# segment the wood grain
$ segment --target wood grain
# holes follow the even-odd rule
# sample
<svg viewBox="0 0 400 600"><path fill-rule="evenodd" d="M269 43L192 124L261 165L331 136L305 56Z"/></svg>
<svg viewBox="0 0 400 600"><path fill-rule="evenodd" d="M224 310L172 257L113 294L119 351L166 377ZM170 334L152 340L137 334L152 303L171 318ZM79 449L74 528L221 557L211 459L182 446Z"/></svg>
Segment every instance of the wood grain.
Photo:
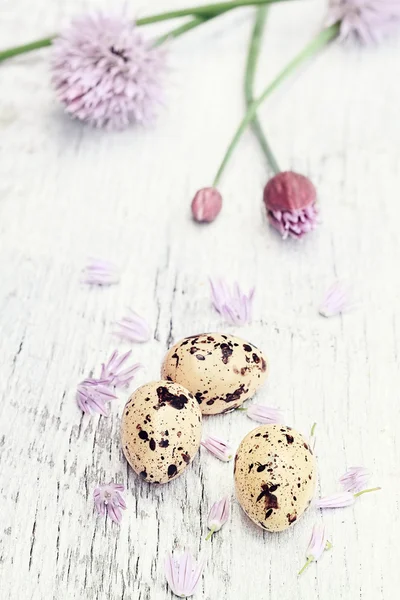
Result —
<svg viewBox="0 0 400 600"><path fill-rule="evenodd" d="M206 600L258 599L269 600L386 599L397 598L400 581L398 568L400 444L399 362L400 240L398 232L400 190L398 39L367 49L334 45L282 88L259 113L281 165L308 174L319 188L322 225L302 243L282 242L268 227L261 207L261 192L269 174L251 133L244 138L221 185L225 205L219 219L211 227L198 227L190 220L189 203L196 189L209 183L243 110L242 76L253 11L246 9L216 20L170 45L169 99L155 127L110 134L89 129L67 119L55 103L48 81L48 51L23 57L0 66L0 393L0 596L2 600L161 600L172 597L164 581L163 560L168 550L187 547L208 557L205 573L196 597ZM113 323L130 305L154 325L154 341L133 348L134 358L146 365L136 384L158 378L161 360L168 346L181 337L202 331L226 330L251 340L265 351L272 367L268 382L256 400L284 409L288 423L307 433L314 420L318 423L319 493L335 492L338 478L349 465L367 465L383 492L362 499L352 508L320 514L312 509L290 532L272 536L254 527L234 502L232 521L209 543L204 542L208 507L225 493L233 493L232 468L202 451L185 475L168 485L155 488L141 482L127 467L120 450L118 421L128 393L121 393L109 419L82 417L74 400L76 384L103 361L118 344L111 334ZM272 9L258 75L259 90L319 28L325 3L301 0ZM93 0L46 1L6 0L0 23L1 47L57 31L72 15L99 5ZM210 307L207 277L222 275L257 289L254 323L239 330L225 326ZM127 486L127 507L121 528L94 516L92 493L97 482L115 478ZM337 319L323 320L315 310L325 289L336 277L349 277L360 303L358 310ZM111 259L122 268L121 285L106 289L90 289L80 283L80 271L89 255ZM334 548L299 580L296 574L302 564L312 525L323 520ZM235 448L253 424L241 413L206 419L203 431L227 437ZM167 8L163 0L143 0L128 11L143 15ZM148 30L149 34L167 31L166 24ZM182 0L169 0L168 7L182 7Z"/></svg>

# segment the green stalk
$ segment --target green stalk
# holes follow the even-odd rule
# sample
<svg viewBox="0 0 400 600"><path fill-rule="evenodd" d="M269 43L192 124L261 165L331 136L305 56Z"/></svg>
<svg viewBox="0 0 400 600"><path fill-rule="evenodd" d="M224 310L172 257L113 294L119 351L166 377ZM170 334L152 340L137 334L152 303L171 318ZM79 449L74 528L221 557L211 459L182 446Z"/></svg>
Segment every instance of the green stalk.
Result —
<svg viewBox="0 0 400 600"><path fill-rule="evenodd" d="M264 101L289 75L310 58L323 48L338 35L340 25L337 23L323 30L291 61L288 64L256 100L252 103L240 124L227 150L222 162L214 179L213 186L216 186L219 182L223 172L236 146L247 127L253 120L257 113L258 108Z"/></svg>
<svg viewBox="0 0 400 600"><path fill-rule="evenodd" d="M141 26L172 19L189 16L200 17L206 20L234 9L242 7L255 5L270 4L288 1L286 0L235 0L228 2L223 2L161 13L136 20L136 25ZM15 56L30 52L38 49L50 46L57 35L53 35L26 44L6 49L0 52L0 62L4 61ZM185 30L186 31L195 27L195 24L191 27Z"/></svg>
<svg viewBox="0 0 400 600"><path fill-rule="evenodd" d="M302 575L305 570L311 565L314 560L313 557L307 557L307 558L306 562L302 568L298 573L298 576Z"/></svg>
<svg viewBox="0 0 400 600"><path fill-rule="evenodd" d="M214 528L212 528L209 532L205 539L205 541L208 541L212 536L215 533L216 529Z"/></svg>
<svg viewBox="0 0 400 600"><path fill-rule="evenodd" d="M355 499L356 498L359 497L364 494L367 493L369 493L381 490L381 488L380 487L376 487L374 488L366 489L354 494Z"/></svg>
<svg viewBox="0 0 400 600"><path fill-rule="evenodd" d="M268 6L260 6L257 10L257 14L253 31L249 47L245 76L245 89L246 109L248 110L254 101L254 81L266 21L268 10ZM252 124L252 128L257 138L269 164L275 174L279 173L280 169L263 131L260 121L256 115L253 120Z"/></svg>
<svg viewBox="0 0 400 600"><path fill-rule="evenodd" d="M187 32L193 29L219 15L215 15L212 17L205 18L203 17L195 17L191 20L185 23L179 27L161 36L155 41L154 46L159 46L168 40L174 39Z"/></svg>

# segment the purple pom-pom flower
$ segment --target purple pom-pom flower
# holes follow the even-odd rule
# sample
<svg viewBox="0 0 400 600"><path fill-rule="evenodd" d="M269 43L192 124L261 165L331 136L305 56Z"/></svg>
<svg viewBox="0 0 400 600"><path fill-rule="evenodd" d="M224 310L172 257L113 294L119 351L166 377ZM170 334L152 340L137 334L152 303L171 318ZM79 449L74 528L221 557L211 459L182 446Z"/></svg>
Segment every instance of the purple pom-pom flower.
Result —
<svg viewBox="0 0 400 600"><path fill-rule="evenodd" d="M53 43L52 69L52 81L58 98L69 115L96 127L105 127L111 129L123 129L131 123L147 123L154 118L157 106L162 98L161 76L165 68L164 51L145 40L137 27L125 17L99 13L76 18L69 26Z"/></svg>
<svg viewBox="0 0 400 600"><path fill-rule="evenodd" d="M353 37L366 44L379 41L388 34L392 32L395 27L400 25L400 2L397 0L330 0L327 24L332 25L335 23L340 23L340 38L343 40Z"/></svg>

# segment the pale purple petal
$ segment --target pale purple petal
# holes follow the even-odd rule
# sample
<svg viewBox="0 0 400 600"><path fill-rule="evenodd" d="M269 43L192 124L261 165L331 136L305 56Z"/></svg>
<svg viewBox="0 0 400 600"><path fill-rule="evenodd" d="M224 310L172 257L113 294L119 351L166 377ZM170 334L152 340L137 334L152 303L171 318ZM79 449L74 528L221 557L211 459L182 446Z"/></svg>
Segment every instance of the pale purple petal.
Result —
<svg viewBox="0 0 400 600"><path fill-rule="evenodd" d="M102 517L106 514L116 523L120 524L122 517L122 513L121 508L126 510L126 504L121 494L125 489L122 484L116 484L112 481L107 484L99 484L95 489L93 494L96 510Z"/></svg>
<svg viewBox="0 0 400 600"><path fill-rule="evenodd" d="M98 413L107 416L108 412L106 405L109 401L117 397L105 386L106 381L89 378L80 383L77 388L77 392L76 397L79 408L84 412L89 414Z"/></svg>
<svg viewBox="0 0 400 600"><path fill-rule="evenodd" d="M251 404L247 410L247 416L251 419L257 422L265 424L283 424L284 422L283 414L280 409L265 406L257 404Z"/></svg>
<svg viewBox="0 0 400 600"><path fill-rule="evenodd" d="M118 524L120 524L122 517L122 512L118 506L110 503L106 505L107 513L107 514L111 519L112 521Z"/></svg>
<svg viewBox="0 0 400 600"><path fill-rule="evenodd" d="M165 51L146 41L136 26L125 17L99 13L92 15L85 15L75 19L70 25L53 43L52 70L52 82L58 98L68 114L95 127L105 127L109 129L123 129L131 123L146 123L153 120L158 106L163 101L162 76L165 71Z"/></svg>
<svg viewBox="0 0 400 600"><path fill-rule="evenodd" d="M327 19L327 25L331 25L340 21L340 39L345 40L353 37L365 44L367 44L379 41L400 26L400 2L397 0L330 0L330 4Z"/></svg>
<svg viewBox="0 0 400 600"><path fill-rule="evenodd" d="M211 530L216 531L220 530L223 525L228 521L230 514L230 501L229 497L225 497L219 501L214 503L211 508L208 519L207 527Z"/></svg>
<svg viewBox="0 0 400 600"><path fill-rule="evenodd" d="M303 236L316 228L318 224L318 210L315 204L303 209L290 211L282 211L268 210L267 215L270 225L274 227L281 235L284 240L290 237L296 239L302 238Z"/></svg>
<svg viewBox="0 0 400 600"><path fill-rule="evenodd" d="M354 495L349 492L340 492L320 499L315 502L315 506L322 509L329 508L341 508L349 506L354 504L355 500Z"/></svg>
<svg viewBox="0 0 400 600"><path fill-rule="evenodd" d="M210 279L211 295L212 304L216 311L230 324L238 326L251 322L252 318L252 306L255 290L253 287L247 294L242 291L236 282L232 289L227 285L226 281L221 279L217 280Z"/></svg>
<svg viewBox="0 0 400 600"><path fill-rule="evenodd" d="M130 356L132 351L129 351L121 356L118 355L118 351L116 349L107 363L103 363L101 371L101 379L106 380L110 386L117 387L128 387L133 379L135 374L142 366L140 362L121 370L121 368Z"/></svg>
<svg viewBox="0 0 400 600"><path fill-rule="evenodd" d="M313 529L311 539L307 551L306 557L316 561L320 558L326 548L327 543L327 539L324 526L316 524Z"/></svg>
<svg viewBox="0 0 400 600"><path fill-rule="evenodd" d="M90 259L84 271L84 277L83 282L92 285L107 286L119 283L120 278L117 268L111 263L107 261L99 259Z"/></svg>
<svg viewBox="0 0 400 600"><path fill-rule="evenodd" d="M173 593L180 597L187 597L194 594L198 585L204 566L203 561L196 562L192 555L187 550L184 554L178 557L173 557L171 554L166 557L165 564L165 575L169 586Z"/></svg>
<svg viewBox="0 0 400 600"><path fill-rule="evenodd" d="M152 335L150 328L147 322L133 310L129 309L129 314L116 323L117 327L115 334L120 337L136 343L143 343L148 341Z"/></svg>
<svg viewBox="0 0 400 600"><path fill-rule="evenodd" d="M327 318L336 316L352 308L353 304L350 303L348 287L342 282L338 281L331 285L328 289L319 308L319 314Z"/></svg>
<svg viewBox="0 0 400 600"><path fill-rule="evenodd" d="M352 467L341 477L340 477L339 481L345 491L350 492L354 494L359 492L366 487L370 476L369 472L366 468L362 467Z"/></svg>
<svg viewBox="0 0 400 600"><path fill-rule="evenodd" d="M222 461L227 462L232 459L232 449L227 442L220 438L216 436L209 436L205 441L201 441L201 445L205 448L211 453Z"/></svg>

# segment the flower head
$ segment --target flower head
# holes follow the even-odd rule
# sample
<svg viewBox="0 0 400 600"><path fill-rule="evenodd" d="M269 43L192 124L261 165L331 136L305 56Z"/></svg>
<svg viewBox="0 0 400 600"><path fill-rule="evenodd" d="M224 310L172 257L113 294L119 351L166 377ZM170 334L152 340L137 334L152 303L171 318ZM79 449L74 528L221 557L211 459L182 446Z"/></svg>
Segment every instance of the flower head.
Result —
<svg viewBox="0 0 400 600"><path fill-rule="evenodd" d="M192 201L191 208L194 220L198 222L206 222L208 223L214 221L220 212L222 207L222 197L220 193L216 188L208 187L199 190L195 195Z"/></svg>
<svg viewBox="0 0 400 600"><path fill-rule="evenodd" d="M230 324L238 326L251 322L252 316L252 305L255 289L253 288L246 294L242 292L238 284L235 283L232 291L224 280L210 280L212 299L212 303L216 311Z"/></svg>
<svg viewBox="0 0 400 600"><path fill-rule="evenodd" d="M340 477L339 481L345 491L353 493L353 494L361 491L367 484L370 474L366 468L362 467L352 467L341 477Z"/></svg>
<svg viewBox="0 0 400 600"><path fill-rule="evenodd" d="M280 424L284 423L284 420L282 412L276 408L267 407L262 405L257 404L253 404L248 407L247 412L247 416L251 419L260 423L267 424Z"/></svg>
<svg viewBox="0 0 400 600"><path fill-rule="evenodd" d="M103 381L107 381L109 385L116 388L121 387L128 387L133 379L135 374L142 366L140 363L133 364L132 366L122 369L124 364L131 354L131 350L121 356L118 355L118 351L116 349L111 356L107 363L103 363L100 376Z"/></svg>
<svg viewBox="0 0 400 600"><path fill-rule="evenodd" d="M198 585L205 564L202 561L196 562L192 555L186 551L185 553L177 558L173 557L172 554L168 555L165 562L165 575L169 586L174 594L181 598L185 598L194 594Z"/></svg>
<svg viewBox="0 0 400 600"><path fill-rule="evenodd" d="M126 509L126 504L121 494L125 489L122 484L116 484L112 481L108 484L100 484L95 488L93 496L97 512L102 516L106 514L116 523L121 523L122 515L121 509Z"/></svg>
<svg viewBox="0 0 400 600"><path fill-rule="evenodd" d="M117 268L111 263L107 261L99 259L90 259L84 271L85 276L83 282L92 285L106 286L116 284L119 282L119 274Z"/></svg>
<svg viewBox="0 0 400 600"><path fill-rule="evenodd" d="M319 560L325 550L331 548L331 544L327 539L324 526L316 524L313 528L312 534L307 551L306 556L307 561L299 573L299 575L303 573L308 566L313 562Z"/></svg>
<svg viewBox="0 0 400 600"><path fill-rule="evenodd" d="M132 342L145 343L151 338L151 331L147 322L133 310L129 309L129 314L124 317L119 321L116 324L118 328L115 334Z"/></svg>
<svg viewBox="0 0 400 600"><path fill-rule="evenodd" d="M58 98L65 107L67 113L96 127L105 127L113 129L122 129L132 122L145 123L154 117L156 105L162 97L161 74L164 70L164 52L145 41L136 26L125 17L99 13L92 15L85 15L73 20L69 27L54 42L52 65L52 79Z"/></svg>
<svg viewBox="0 0 400 600"><path fill-rule="evenodd" d="M232 459L232 449L227 442L220 438L216 436L209 436L205 441L201 441L201 445L205 448L211 453L222 461L227 462Z"/></svg>
<svg viewBox="0 0 400 600"><path fill-rule="evenodd" d="M106 405L109 401L117 397L110 391L108 381L99 379L87 378L78 385L76 398L79 408L85 413L91 414L98 413L108 417L108 409Z"/></svg>
<svg viewBox="0 0 400 600"><path fill-rule="evenodd" d="M210 531L206 539L207 540L217 531L219 531L224 524L228 521L230 514L230 500L228 497L224 497L221 501L215 502L212 506L209 514L207 526Z"/></svg>
<svg viewBox="0 0 400 600"><path fill-rule="evenodd" d="M340 37L342 40L354 37L363 43L369 43L378 41L392 31L396 25L400 26L400 3L396 0L330 0L330 4L327 21L328 26L338 22L340 23Z"/></svg>
<svg viewBox="0 0 400 600"><path fill-rule="evenodd" d="M319 308L319 314L327 318L335 316L350 308L349 295L347 289L344 284L338 281L333 284L327 291Z"/></svg>
<svg viewBox="0 0 400 600"><path fill-rule="evenodd" d="M264 202L267 212L269 223L281 234L283 239L290 237L298 239L315 228L317 224L316 190L312 182L306 177L291 171L279 173L269 180L264 189Z"/></svg>

